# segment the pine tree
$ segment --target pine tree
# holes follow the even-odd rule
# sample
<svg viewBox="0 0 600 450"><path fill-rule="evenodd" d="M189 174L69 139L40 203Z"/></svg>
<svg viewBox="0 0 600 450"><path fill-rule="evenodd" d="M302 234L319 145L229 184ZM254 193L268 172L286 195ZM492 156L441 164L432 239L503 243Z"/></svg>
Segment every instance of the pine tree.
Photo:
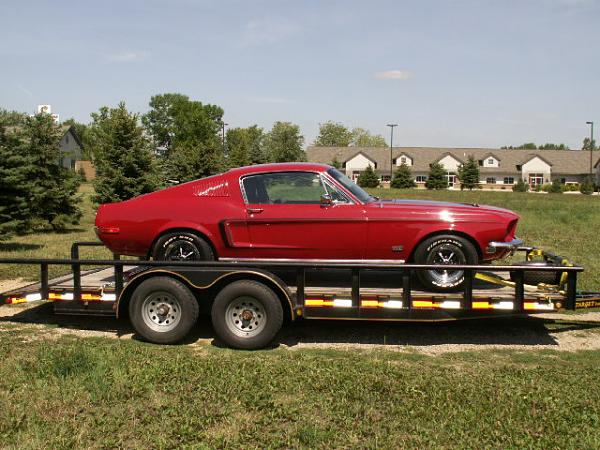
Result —
<svg viewBox="0 0 600 450"><path fill-rule="evenodd" d="M563 193L563 186L559 179L554 179L548 191L550 193L559 193L557 194Z"/></svg>
<svg viewBox="0 0 600 450"><path fill-rule="evenodd" d="M33 184L30 194L30 226L35 229L46 229L63 230L70 224L78 224L82 214L79 205L81 199L76 194L81 181L75 172L62 166L59 145L62 133L49 114L39 114L27 119L23 131L25 151L28 159L27 176Z"/></svg>
<svg viewBox="0 0 600 450"><path fill-rule="evenodd" d="M413 177L410 168L404 163L399 166L394 175L391 185L392 188L404 189L416 187L416 184Z"/></svg>
<svg viewBox="0 0 600 450"><path fill-rule="evenodd" d="M357 181L358 185L362 187L372 188L379 187L380 181L377 175L374 171L371 165L368 165L366 169L360 174Z"/></svg>
<svg viewBox="0 0 600 450"><path fill-rule="evenodd" d="M94 162L96 169L96 178L93 183L97 194L92 198L97 202L104 203L121 201L156 190L160 186L157 166L149 140L143 135L144 131L138 122L138 116L128 111L124 103L120 103L117 108L111 109L104 107L97 112L92 114L93 121L89 129L90 144L94 157Z"/></svg>
<svg viewBox="0 0 600 450"><path fill-rule="evenodd" d="M29 203L30 192L33 187L32 181L26 176L29 163L20 134L16 131L7 131L2 123L0 123L0 240L9 236L13 233L23 232L28 229L31 215Z"/></svg>
<svg viewBox="0 0 600 450"><path fill-rule="evenodd" d="M446 176L446 172L444 168L441 164L436 162L430 165L430 171L425 185L427 189L433 189L438 190L447 189L448 185L447 177Z"/></svg>
<svg viewBox="0 0 600 450"><path fill-rule="evenodd" d="M480 176L478 163L471 154L468 158L467 162L459 167L458 174L459 179L461 182L461 190L467 189L471 190L475 188L480 188L479 179Z"/></svg>
<svg viewBox="0 0 600 450"><path fill-rule="evenodd" d="M337 169L339 169L343 166L342 165L338 159L337 156L334 155L333 159L331 163L331 166Z"/></svg>

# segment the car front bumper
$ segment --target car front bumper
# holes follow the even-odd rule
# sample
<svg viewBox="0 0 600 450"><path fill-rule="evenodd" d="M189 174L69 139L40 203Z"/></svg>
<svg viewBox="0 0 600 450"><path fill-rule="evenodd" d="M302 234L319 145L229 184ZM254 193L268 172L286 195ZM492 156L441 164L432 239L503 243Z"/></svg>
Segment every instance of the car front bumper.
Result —
<svg viewBox="0 0 600 450"><path fill-rule="evenodd" d="M505 242L499 242L493 241L488 243L488 245L486 249L486 253L490 254L494 254L499 250L508 250L512 252L516 251L519 247L523 245L523 240L516 237L513 240Z"/></svg>

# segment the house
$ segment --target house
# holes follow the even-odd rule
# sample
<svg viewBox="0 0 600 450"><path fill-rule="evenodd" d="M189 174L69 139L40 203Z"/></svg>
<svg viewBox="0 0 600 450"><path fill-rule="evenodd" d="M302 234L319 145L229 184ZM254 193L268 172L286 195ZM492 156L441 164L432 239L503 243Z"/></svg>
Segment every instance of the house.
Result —
<svg viewBox="0 0 600 450"><path fill-rule="evenodd" d="M73 127L69 125L60 125L61 138L59 143L60 157L58 163L64 167L69 169L76 170L76 162L81 160L82 156L82 144L79 138L75 133ZM23 128L20 126L6 126L5 129L8 132L17 132Z"/></svg>
<svg viewBox="0 0 600 450"><path fill-rule="evenodd" d="M589 173L589 152L573 150L541 150L519 149L407 147L394 147L390 155L390 148L324 147L308 147L307 158L309 162L332 164L333 160L339 162L347 176L355 180L368 165L372 166L384 184L390 181L390 166L394 170L403 163L409 166L418 186L423 187L432 163L438 162L446 169L449 188L461 187L457 176L459 167L472 155L479 163L481 186L485 189L494 189L498 190L509 189L521 179L532 186L547 184L558 178L563 184L581 183ZM600 179L600 155L595 155L596 165L596 176Z"/></svg>

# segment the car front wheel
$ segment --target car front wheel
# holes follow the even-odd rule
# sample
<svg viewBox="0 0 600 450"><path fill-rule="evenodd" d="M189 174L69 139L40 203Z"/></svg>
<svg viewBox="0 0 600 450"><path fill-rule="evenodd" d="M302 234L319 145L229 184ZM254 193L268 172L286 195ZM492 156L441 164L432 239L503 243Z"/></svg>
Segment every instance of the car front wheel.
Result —
<svg viewBox="0 0 600 450"><path fill-rule="evenodd" d="M417 264L440 265L473 265L478 263L478 257L477 252L472 243L461 237L452 235L438 235L427 239L418 246L415 252L415 261ZM450 268L432 270L421 270L417 271L417 275L426 290L446 292L456 291L461 289L464 282L464 271Z"/></svg>

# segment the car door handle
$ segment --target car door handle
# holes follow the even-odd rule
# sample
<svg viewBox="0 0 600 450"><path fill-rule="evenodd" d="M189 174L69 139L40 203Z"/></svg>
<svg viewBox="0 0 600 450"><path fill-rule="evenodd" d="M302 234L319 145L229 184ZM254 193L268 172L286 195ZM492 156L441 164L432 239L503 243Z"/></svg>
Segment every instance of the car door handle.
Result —
<svg viewBox="0 0 600 450"><path fill-rule="evenodd" d="M247 213L252 214L258 214L264 211L264 209L262 208L247 208Z"/></svg>

